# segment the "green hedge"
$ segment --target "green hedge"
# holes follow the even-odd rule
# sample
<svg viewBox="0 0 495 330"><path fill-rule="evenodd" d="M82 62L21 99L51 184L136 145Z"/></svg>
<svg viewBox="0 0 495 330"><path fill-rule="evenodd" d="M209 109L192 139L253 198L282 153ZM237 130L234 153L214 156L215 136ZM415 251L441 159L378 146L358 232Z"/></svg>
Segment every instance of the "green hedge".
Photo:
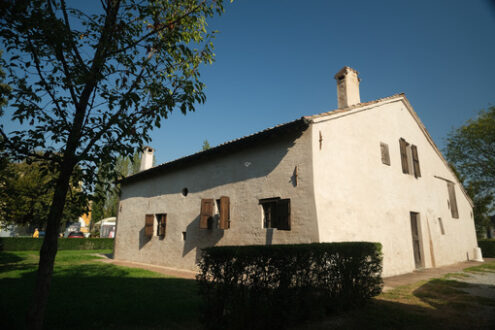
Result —
<svg viewBox="0 0 495 330"><path fill-rule="evenodd" d="M382 262L381 245L377 243L361 242L347 242L343 243L323 243L288 245L252 246L235 246L213 247L204 249L200 263L200 272L197 278L203 303L201 314L202 322L208 329L262 329L267 328L280 329L312 318L319 317L338 309L345 309L362 305L370 298L379 294L383 283L381 278Z"/></svg>
<svg viewBox="0 0 495 330"><path fill-rule="evenodd" d="M82 250L105 249L113 249L114 239L106 238L58 238L58 250ZM0 251L10 251L33 250L40 250L44 239L24 237L0 237Z"/></svg>
<svg viewBox="0 0 495 330"><path fill-rule="evenodd" d="M494 258L495 258L495 239L483 239L478 241L478 246L481 248L483 257Z"/></svg>

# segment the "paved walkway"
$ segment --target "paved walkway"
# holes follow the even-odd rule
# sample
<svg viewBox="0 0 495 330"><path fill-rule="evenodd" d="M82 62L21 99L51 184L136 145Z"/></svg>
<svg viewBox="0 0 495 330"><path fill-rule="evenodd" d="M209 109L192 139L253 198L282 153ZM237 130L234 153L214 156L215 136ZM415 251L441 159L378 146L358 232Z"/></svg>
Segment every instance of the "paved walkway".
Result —
<svg viewBox="0 0 495 330"><path fill-rule="evenodd" d="M452 273L460 272L464 269L470 267L477 266L483 264L483 262L467 261L451 265L414 271L414 272L406 274L384 278L384 286L383 291L387 291L392 289L396 287L411 284L423 280L427 280L444 276L445 274ZM495 261L495 258L484 258L485 262Z"/></svg>
<svg viewBox="0 0 495 330"><path fill-rule="evenodd" d="M445 274L459 272L468 267L477 266L483 264L482 262L468 261L451 265L420 270L410 273L396 276L384 278L384 286L383 291L387 291L399 286L411 284L423 280L441 277ZM115 260L111 258L111 255L99 255L105 257L99 261L127 267L144 269L175 277L187 279L195 279L196 272L187 270L173 268L142 263L126 261ZM485 262L491 261L495 261L495 258L485 258Z"/></svg>
<svg viewBox="0 0 495 330"><path fill-rule="evenodd" d="M112 259L109 255L105 255L99 254L99 256L103 256L105 258L97 260L106 263L133 268L138 268L147 270L163 274L169 276L187 279L195 279L196 272L168 267L154 265L142 263L116 260Z"/></svg>

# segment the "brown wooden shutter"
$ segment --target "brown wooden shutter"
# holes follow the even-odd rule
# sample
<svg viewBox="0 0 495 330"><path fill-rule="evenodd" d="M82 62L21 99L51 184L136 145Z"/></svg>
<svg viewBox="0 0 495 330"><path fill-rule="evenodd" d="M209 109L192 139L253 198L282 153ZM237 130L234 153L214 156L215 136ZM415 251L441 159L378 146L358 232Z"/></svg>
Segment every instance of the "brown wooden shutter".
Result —
<svg viewBox="0 0 495 330"><path fill-rule="evenodd" d="M145 236L149 238L151 238L153 235L153 231L154 215L146 215L145 218Z"/></svg>
<svg viewBox="0 0 495 330"><path fill-rule="evenodd" d="M455 188L454 183L450 182L448 182L447 185L448 185L448 189L450 204L451 214L453 218L459 218L458 210L457 205L455 192Z"/></svg>
<svg viewBox="0 0 495 330"><path fill-rule="evenodd" d="M419 164L419 160L418 156L417 147L414 145L412 145L411 148L414 171L414 174L416 178L421 176L420 168Z"/></svg>
<svg viewBox="0 0 495 330"><path fill-rule="evenodd" d="M401 159L402 169L403 173L407 174L409 173L409 169L407 157L407 142L403 139L401 138L399 141L400 145L400 149Z"/></svg>
<svg viewBox="0 0 495 330"><path fill-rule="evenodd" d="M391 164L390 159L389 150L388 145L384 143L380 143L381 153L381 159L383 164L389 165Z"/></svg>
<svg viewBox="0 0 495 330"><path fill-rule="evenodd" d="M219 223L219 228L222 229L229 229L230 227L230 202L229 197L223 196L220 199L220 203L219 212L220 216Z"/></svg>
<svg viewBox="0 0 495 330"><path fill-rule="evenodd" d="M208 221L213 215L214 206L214 202L213 199L202 199L201 202L200 223L200 229L208 229Z"/></svg>
<svg viewBox="0 0 495 330"><path fill-rule="evenodd" d="M291 228L290 203L290 199L282 199L278 201L277 200L276 209L276 225L272 227L274 227L280 230L290 230Z"/></svg>
<svg viewBox="0 0 495 330"><path fill-rule="evenodd" d="M166 233L166 228L167 214L159 214L158 216L157 214L158 220L158 225L159 223L158 230L158 235L162 237L165 237Z"/></svg>

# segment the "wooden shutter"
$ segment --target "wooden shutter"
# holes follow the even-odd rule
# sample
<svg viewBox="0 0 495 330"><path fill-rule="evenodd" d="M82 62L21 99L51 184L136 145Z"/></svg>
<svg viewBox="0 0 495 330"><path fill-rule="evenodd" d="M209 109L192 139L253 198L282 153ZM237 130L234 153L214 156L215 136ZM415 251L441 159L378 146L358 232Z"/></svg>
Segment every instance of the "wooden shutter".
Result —
<svg viewBox="0 0 495 330"><path fill-rule="evenodd" d="M158 225L157 232L158 230L158 235L162 237L165 237L166 233L166 228L167 214L159 214L158 216L157 214L158 221Z"/></svg>
<svg viewBox="0 0 495 330"><path fill-rule="evenodd" d="M414 171L414 174L416 178L419 177L421 177L418 154L416 145L412 145L411 148Z"/></svg>
<svg viewBox="0 0 495 330"><path fill-rule="evenodd" d="M448 182L447 185L448 185L448 189L450 204L451 214L453 218L459 218L458 210L457 205L455 192L455 188L454 183L450 182Z"/></svg>
<svg viewBox="0 0 495 330"><path fill-rule="evenodd" d="M213 216L214 204L214 200L212 199L202 199L201 201L200 222L200 229L209 229L208 224L208 220Z"/></svg>
<svg viewBox="0 0 495 330"><path fill-rule="evenodd" d="M277 223L272 227L275 227L280 230L290 230L291 228L290 206L290 199L282 199L278 201L277 200L276 209L276 214L275 218Z"/></svg>
<svg viewBox="0 0 495 330"><path fill-rule="evenodd" d="M230 227L230 202L229 197L223 196L220 199L219 213L220 215L219 224L219 228L222 229L229 229Z"/></svg>
<svg viewBox="0 0 495 330"><path fill-rule="evenodd" d="M389 150L388 145L384 143L380 143L381 153L381 159L383 164L389 165L391 164L390 159Z"/></svg>
<svg viewBox="0 0 495 330"><path fill-rule="evenodd" d="M409 173L409 169L407 155L407 142L403 139L402 138L399 140L400 146L400 150L402 169L403 173L407 174Z"/></svg>
<svg viewBox="0 0 495 330"><path fill-rule="evenodd" d="M145 218L145 236L149 238L151 238L153 235L153 231L154 215L146 215Z"/></svg>

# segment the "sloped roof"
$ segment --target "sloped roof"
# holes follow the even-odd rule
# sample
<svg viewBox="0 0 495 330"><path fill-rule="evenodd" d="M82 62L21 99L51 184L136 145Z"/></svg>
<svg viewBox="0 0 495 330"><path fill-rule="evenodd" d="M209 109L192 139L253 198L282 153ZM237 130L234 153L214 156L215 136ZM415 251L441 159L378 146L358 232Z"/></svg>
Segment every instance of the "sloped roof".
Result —
<svg viewBox="0 0 495 330"><path fill-rule="evenodd" d="M293 121L275 126L237 139L231 140L217 146L168 162L163 163L159 165L125 178L121 181L123 184L137 181L143 178L152 176L156 174L161 173L201 161L207 160L222 154L237 151L242 148L260 143L266 141L266 138L285 135L291 132L305 131L309 125L310 121L304 117L302 117Z"/></svg>
<svg viewBox="0 0 495 330"><path fill-rule="evenodd" d="M456 180L461 190L471 205L474 206L474 204L448 163L445 159L411 105L404 93L399 93L391 96L367 102L355 104L346 108L336 109L326 112L309 116L305 116L290 122L274 126L247 136L228 141L215 147L202 151L168 162L163 163L159 165L125 178L121 181L123 184L138 181L143 178L149 177L159 173L162 173L198 162L207 160L219 155L231 152L266 141L266 138L285 135L291 132L303 131L307 129L312 122L327 117L336 115L347 112L351 112L355 109L372 106L379 103L396 100L402 100L430 144Z"/></svg>

